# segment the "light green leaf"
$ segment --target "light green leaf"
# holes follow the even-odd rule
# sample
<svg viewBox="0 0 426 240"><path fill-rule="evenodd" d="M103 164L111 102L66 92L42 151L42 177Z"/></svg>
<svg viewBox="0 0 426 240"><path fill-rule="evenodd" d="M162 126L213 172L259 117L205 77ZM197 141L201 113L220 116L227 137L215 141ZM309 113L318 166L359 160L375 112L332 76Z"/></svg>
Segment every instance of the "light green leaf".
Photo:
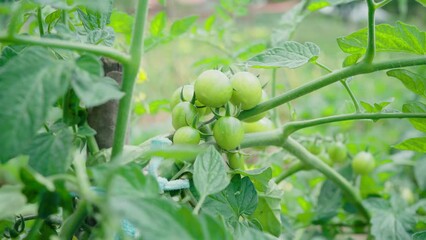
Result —
<svg viewBox="0 0 426 240"><path fill-rule="evenodd" d="M57 132L51 133L42 133L36 136L30 146L28 153L30 157L29 161L29 165L38 172L45 176L54 175L54 174L63 173L68 169L71 163L70 155L72 146L73 135L70 129L66 128Z"/></svg>
<svg viewBox="0 0 426 240"><path fill-rule="evenodd" d="M335 5L352 2L356 0L311 0L307 8L308 10L312 12L317 11L323 8Z"/></svg>
<svg viewBox="0 0 426 240"><path fill-rule="evenodd" d="M254 185L257 190L263 192L267 191L267 190L269 186L269 181L271 180L272 176L272 169L269 167L263 167L265 168L261 168L249 170L243 170L239 169L235 171L237 173L242 175L243 176L249 176Z"/></svg>
<svg viewBox="0 0 426 240"><path fill-rule="evenodd" d="M197 190L201 196L205 196L217 193L221 191L227 187L229 183L229 179L227 175L225 166L224 161L222 157L218 151L211 145L206 152L199 155L197 157L194 164L194 169L193 178L195 186Z"/></svg>
<svg viewBox="0 0 426 240"><path fill-rule="evenodd" d="M387 72L387 76L394 77L398 79L403 83L405 87L414 93L421 96L426 96L426 87L425 85L426 81L426 77L423 76L405 69L395 69Z"/></svg>
<svg viewBox="0 0 426 240"><path fill-rule="evenodd" d="M277 29L273 29L271 36L271 43L273 47L274 47L280 43L290 40L297 27L305 18L305 17L309 15L309 11L305 11L305 1L302 1L285 13L282 16L279 22L279 25Z"/></svg>
<svg viewBox="0 0 426 240"><path fill-rule="evenodd" d="M255 43L257 44L250 45L241 49L235 54L239 60L245 61L249 59L257 54L259 54L264 51L265 51L266 47L267 46L263 43Z"/></svg>
<svg viewBox="0 0 426 240"><path fill-rule="evenodd" d="M129 15L126 13L118 11L113 11L110 17L110 22L108 26L112 27L114 31L117 35L122 34L127 44L130 44L131 37L133 24L134 24L134 17Z"/></svg>
<svg viewBox="0 0 426 240"><path fill-rule="evenodd" d="M417 138L413 138L405 140L404 141L393 146L394 148L402 150L410 150L423 153L426 153L426 137L419 137Z"/></svg>
<svg viewBox="0 0 426 240"><path fill-rule="evenodd" d="M415 178L418 185L421 190L425 190L426 188L426 174L424 174L426 171L426 159L422 158L424 159L419 159L415 162L415 166L413 167L414 173Z"/></svg>
<svg viewBox="0 0 426 240"><path fill-rule="evenodd" d="M249 66L261 68L277 68L281 67L296 68L301 66L318 57L320 50L318 46L313 43L308 42L304 44L299 43L291 41L280 43L277 47L271 48L260 54L255 56L247 61L247 63Z"/></svg>
<svg viewBox="0 0 426 240"><path fill-rule="evenodd" d="M404 52L423 55L426 54L426 33L419 31L417 27L400 22L397 22L395 26L393 26L386 24L381 24L376 26L376 50L379 52ZM340 48L345 52L351 54L361 54L365 53L367 45L367 29L365 28L344 37L338 38L337 40Z"/></svg>
<svg viewBox="0 0 426 240"><path fill-rule="evenodd" d="M20 187L16 186L5 185L0 188L0 219L5 219L5 218L14 216L20 213L20 212L27 202L25 197L21 192L22 189Z"/></svg>
<svg viewBox="0 0 426 240"><path fill-rule="evenodd" d="M403 112L406 113L426 113L426 105L420 102L411 102L413 103L404 104L402 108ZM409 119L410 123L418 130L424 132L426 132L426 119Z"/></svg>
<svg viewBox="0 0 426 240"><path fill-rule="evenodd" d="M387 109L385 108L395 100L393 98L388 101L380 102L372 104L362 101L360 101L360 103L365 110L365 112L370 113L378 113L383 112Z"/></svg>
<svg viewBox="0 0 426 240"><path fill-rule="evenodd" d="M170 35L174 36L178 36L181 35L189 30L191 26L195 23L198 18L197 16L189 16L191 17L186 17L175 21L172 25L170 31Z"/></svg>
<svg viewBox="0 0 426 240"><path fill-rule="evenodd" d="M208 32L210 32L212 30L213 24L214 24L216 20L216 16L214 15L212 15L208 17L205 21L204 25L204 29Z"/></svg>
<svg viewBox="0 0 426 240"><path fill-rule="evenodd" d="M363 55L361 54L352 54L354 55L350 55L345 58L343 63L342 66L345 67L346 67L356 64L358 61Z"/></svg>
<svg viewBox="0 0 426 240"><path fill-rule="evenodd" d="M425 7L426 7L426 0L416 0L416 1Z"/></svg>
<svg viewBox="0 0 426 240"><path fill-rule="evenodd" d="M0 162L4 162L21 153L28 147L32 139L47 117L49 109L53 104L66 90L68 86L71 73L67 63L53 59L48 50L41 48L28 48L20 55L13 58L2 67L0 69L0 88L2 92L0 95L0 121Z"/></svg>
<svg viewBox="0 0 426 240"><path fill-rule="evenodd" d="M167 21L165 12L162 11L162 12L157 13L152 20L150 26L150 31L151 35L156 37L161 36L164 30L166 25L166 21Z"/></svg>
<svg viewBox="0 0 426 240"><path fill-rule="evenodd" d="M107 28L99 29L95 29L91 31L88 32L87 39L88 42L95 45L104 45L110 47L112 47L114 43L115 38L115 34L113 28L109 27L105 27Z"/></svg>

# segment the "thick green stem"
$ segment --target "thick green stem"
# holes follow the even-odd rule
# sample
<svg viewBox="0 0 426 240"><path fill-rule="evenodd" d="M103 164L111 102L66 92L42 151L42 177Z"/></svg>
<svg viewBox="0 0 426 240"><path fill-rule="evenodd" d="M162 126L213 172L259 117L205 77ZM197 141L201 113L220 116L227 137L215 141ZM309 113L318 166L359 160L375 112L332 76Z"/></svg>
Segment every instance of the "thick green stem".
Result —
<svg viewBox="0 0 426 240"><path fill-rule="evenodd" d="M47 47L57 48L77 51L78 52L85 52L107 57L115 60L122 63L130 62L129 56L126 54L111 48L102 46L73 42L69 41L52 39L46 38L40 38L18 35L20 36L0 36L0 42L8 43L23 44L33 45Z"/></svg>
<svg viewBox="0 0 426 240"><path fill-rule="evenodd" d="M94 136L89 136L85 139L87 140L87 144L89 151L92 155L97 154L95 153L99 152L99 148L95 138Z"/></svg>
<svg viewBox="0 0 426 240"><path fill-rule="evenodd" d="M272 98L276 96L276 85L277 69L273 67L272 72L271 90L271 96ZM272 113L272 119L275 126L275 127L279 127L280 125L280 121L277 108L273 108Z"/></svg>
<svg viewBox="0 0 426 240"><path fill-rule="evenodd" d="M126 95L120 100L114 136L114 141L112 151L112 159L115 161L122 152L125 141L128 123L130 115L133 90L140 65L143 52L143 41L145 25L148 7L148 0L139 0L135 17L136 21L133 29L130 50L130 60L123 65L123 81L121 89Z"/></svg>
<svg viewBox="0 0 426 240"><path fill-rule="evenodd" d="M392 60L369 64L363 63L356 64L333 72L301 86L297 88L288 91L281 95L275 97L258 105L250 110L242 111L238 117L240 119L245 119L258 114L264 112L302 96L306 95L321 88L343 79L353 76L369 73L382 70L412 66L422 65L426 65L426 56L418 57L417 58Z"/></svg>
<svg viewBox="0 0 426 240"><path fill-rule="evenodd" d="M201 207L205 200L207 196L206 195L202 195L196 205L193 211L194 214L198 214L201 208Z"/></svg>
<svg viewBox="0 0 426 240"><path fill-rule="evenodd" d="M265 132L244 134L244 139L240 146L241 148L245 148L257 146L269 146L273 145L276 146L280 146L283 142L285 140L283 132L280 128L276 130L269 131Z"/></svg>
<svg viewBox="0 0 426 240"><path fill-rule="evenodd" d="M288 177L302 170L306 169L306 165L302 163L296 163L278 176L274 179L276 181L274 182L278 184L282 181Z"/></svg>
<svg viewBox="0 0 426 240"><path fill-rule="evenodd" d="M28 234L27 235L25 239L28 240L34 240L39 239L40 235L40 228L41 228L43 224L43 220L40 218L35 218L35 222L34 222L32 227Z"/></svg>
<svg viewBox="0 0 426 240"><path fill-rule="evenodd" d="M318 157L312 154L307 150L299 143L293 139L289 137L283 144L283 148L292 154L305 164L311 166L319 171L323 174L329 179L339 186L347 196L349 200L353 202L363 216L368 220L370 219L370 215L366 208L363 206L361 197L359 195L349 182L332 168L319 159Z"/></svg>
<svg viewBox="0 0 426 240"><path fill-rule="evenodd" d="M43 36L44 34L43 22L42 18L42 14L41 7L38 7L37 10L37 16L38 22L39 32L40 36Z"/></svg>
<svg viewBox="0 0 426 240"><path fill-rule="evenodd" d="M59 234L59 238L62 240L68 240L72 239L74 234L78 229L81 225L84 220L88 215L88 205L87 201L83 199L79 202L77 207L75 211L64 223Z"/></svg>
<svg viewBox="0 0 426 240"><path fill-rule="evenodd" d="M375 15L376 5L374 1L375 0L365 0L367 1L368 9L368 43L365 55L363 60L362 61L366 63L372 63L373 59L374 59L376 50L375 37Z"/></svg>

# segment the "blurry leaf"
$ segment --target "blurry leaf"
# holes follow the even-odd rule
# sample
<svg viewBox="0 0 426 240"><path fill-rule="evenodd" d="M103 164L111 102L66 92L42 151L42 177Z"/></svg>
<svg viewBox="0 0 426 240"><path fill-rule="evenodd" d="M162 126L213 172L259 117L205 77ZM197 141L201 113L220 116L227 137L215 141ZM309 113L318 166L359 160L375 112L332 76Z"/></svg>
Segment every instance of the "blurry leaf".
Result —
<svg viewBox="0 0 426 240"><path fill-rule="evenodd" d="M375 111L374 106L373 106L370 104L366 102L362 101L360 101L361 106L364 108L367 113L373 113Z"/></svg>
<svg viewBox="0 0 426 240"><path fill-rule="evenodd" d="M172 25L171 24L170 35L173 36L177 36L181 35L189 30L192 25L194 24L198 17L196 16L189 16L191 17L187 17L174 21Z"/></svg>
<svg viewBox="0 0 426 240"><path fill-rule="evenodd" d="M70 155L72 146L73 135L70 129L66 128L57 132L51 133L42 133L36 136L33 141L28 151L30 157L29 161L29 165L38 172L45 176L54 175L54 174L63 173L68 169L71 163Z"/></svg>
<svg viewBox="0 0 426 240"><path fill-rule="evenodd" d="M194 65L192 66L197 67L203 69L211 69L216 68L220 66L228 66L232 64L232 60L230 58L226 58L215 56L211 57L209 57L201 59L192 64Z"/></svg>
<svg viewBox="0 0 426 240"><path fill-rule="evenodd" d="M89 1L85 0L75 0L71 1L67 0L33 0L33 1L42 5L50 5L54 7L54 8L58 8L67 10L71 10L75 8L77 6L83 6L89 9L97 11L106 13L110 10L111 0L93 0Z"/></svg>
<svg viewBox="0 0 426 240"><path fill-rule="evenodd" d="M384 109L390 104L394 101L393 97L391 100L372 104L362 101L360 101L360 103L365 110L365 112L370 113L378 113L383 112Z"/></svg>
<svg viewBox="0 0 426 240"><path fill-rule="evenodd" d="M59 209L61 201L60 196L57 192L44 191L46 192L42 192L38 209L38 216L41 218L45 219L51 215L57 213Z"/></svg>
<svg viewBox="0 0 426 240"><path fill-rule="evenodd" d="M418 232L412 235L412 240L422 240L426 239L426 231L420 231L422 232ZM425 0L424 6L426 6L426 2Z"/></svg>
<svg viewBox="0 0 426 240"><path fill-rule="evenodd" d="M159 0L157 1L161 4L159 5L165 6L166 4L166 0Z"/></svg>
<svg viewBox="0 0 426 240"><path fill-rule="evenodd" d="M352 54L354 55L350 55L346 57L342 65L343 67L347 67L353 65L357 63L359 59L364 55L360 54Z"/></svg>
<svg viewBox="0 0 426 240"><path fill-rule="evenodd" d="M375 194L380 195L380 194L383 190L383 184L376 182L373 177L367 176L369 175L365 175L360 177L360 193L362 197L367 197L368 195Z"/></svg>
<svg viewBox="0 0 426 240"><path fill-rule="evenodd" d="M109 26L112 27L115 33L123 34L127 44L130 44L131 37L133 24L134 22L134 17L131 16L126 13L118 11L113 11L111 15L110 20Z"/></svg>
<svg viewBox="0 0 426 240"><path fill-rule="evenodd" d="M425 85L426 81L426 77L404 69L394 69L396 70L391 70L387 72L387 76L394 77L398 79L403 83L406 88L418 95L422 96L426 96L426 87Z"/></svg>
<svg viewBox="0 0 426 240"><path fill-rule="evenodd" d="M317 11L323 8L335 5L352 2L356 0L311 0L308 5L307 9L312 12Z"/></svg>
<svg viewBox="0 0 426 240"><path fill-rule="evenodd" d="M150 31L151 35L156 37L161 36L165 28L166 24L166 15L163 11L156 14L151 21L150 27Z"/></svg>
<svg viewBox="0 0 426 240"><path fill-rule="evenodd" d="M8 185L0 187L0 219L4 219L19 214L19 213L25 205L26 204L26 200L25 196L21 193L21 188L17 186L13 186Z"/></svg>
<svg viewBox="0 0 426 240"><path fill-rule="evenodd" d="M297 27L304 19L305 17L309 15L309 11L305 11L305 7L306 1L300 1L297 5L282 15L281 19L279 23L279 28L273 30L271 36L271 42L273 47L276 47L280 43L291 40L291 38Z"/></svg>
<svg viewBox="0 0 426 240"><path fill-rule="evenodd" d="M426 169L426 159L419 159L415 162L415 166L413 168L416 181L418 185L421 190L425 190L426 188L426 173L425 175Z"/></svg>
<svg viewBox="0 0 426 240"><path fill-rule="evenodd" d="M87 107L91 107L99 105L113 99L119 99L125 94L121 92L119 86L117 82L111 78L93 74L93 70L88 69L88 67L93 66L97 66L99 61L95 58L90 59L85 56L83 56L76 60L76 64L75 73L71 82L71 84L75 92L85 105ZM83 61L84 64L80 64L79 61Z"/></svg>
<svg viewBox="0 0 426 240"><path fill-rule="evenodd" d="M233 219L234 220L238 220L240 216L249 216L253 214L257 206L258 202L258 198L257 193L254 186L249 177L245 177L241 179L240 175L236 174L232 179L228 187L219 193L212 195L207 198L203 208L204 209L215 214L221 215L227 220Z"/></svg>
<svg viewBox="0 0 426 240"><path fill-rule="evenodd" d="M76 65L83 70L84 70L94 75L103 76L104 74L104 72L102 64L98 57L93 55L85 54L86 55L81 55L76 61Z"/></svg>
<svg viewBox="0 0 426 240"><path fill-rule="evenodd" d="M213 24L214 24L216 20L216 16L214 15L212 15L208 17L205 21L204 25L204 29L208 32L210 32L212 30Z"/></svg>
<svg viewBox="0 0 426 240"><path fill-rule="evenodd" d="M31 169L27 168L21 168L19 172L19 175L21 180L24 185L22 192L26 197L28 202L31 203L38 201L40 193L46 192L47 191L52 192L57 191L53 182L50 180L44 177Z"/></svg>
<svg viewBox="0 0 426 240"><path fill-rule="evenodd" d="M115 34L113 29L110 27L105 27L107 28L100 29L96 29L88 32L88 34L87 39L89 43L96 45L104 45L110 47L112 47L114 43L115 38Z"/></svg>
<svg viewBox="0 0 426 240"><path fill-rule="evenodd" d="M277 237L281 234L281 200L283 193L277 186L274 181L270 181L267 191L264 193L260 193L258 199L258 204L256 209L252 217L257 219L260 223L262 225L263 231L268 232Z"/></svg>
<svg viewBox="0 0 426 240"><path fill-rule="evenodd" d="M34 47L28 48L21 54L13 58L6 64L0 68L0 88L2 92L0 95L0 121L0 162L4 162L13 157L23 152L24 149L28 147L32 139L47 117L49 109L53 104L66 90L68 86L71 73L70 69L67 63L62 61L54 60L51 56L49 51L43 48Z"/></svg>
<svg viewBox="0 0 426 240"><path fill-rule="evenodd" d="M404 104L402 108L403 112L406 113L426 113L426 105L420 102L411 102L413 103ZM424 132L426 132L426 119L409 119L410 123L418 130Z"/></svg>
<svg viewBox="0 0 426 240"><path fill-rule="evenodd" d="M148 114L156 114L160 112L161 111L166 111L166 112L170 111L170 101L167 99L157 99L159 100L154 100L148 103L140 102L135 104L135 113L139 115Z"/></svg>
<svg viewBox="0 0 426 240"><path fill-rule="evenodd" d="M426 7L426 0L416 0L416 1L425 7ZM426 240L426 237L425 238Z"/></svg>
<svg viewBox="0 0 426 240"><path fill-rule="evenodd" d="M250 45L240 50L235 54L237 58L243 61L246 61L257 54L259 54L265 50L266 49L266 45L263 43L258 43L256 44Z"/></svg>
<svg viewBox="0 0 426 240"><path fill-rule="evenodd" d="M274 48L269 49L262 53L248 60L247 63L249 66L263 68L276 68L281 67L296 68L301 66L307 63L312 59L318 57L320 49L317 45L308 42L303 44L297 42L289 41L288 42L284 42Z"/></svg>
<svg viewBox="0 0 426 240"><path fill-rule="evenodd" d="M207 197L206 196L220 192L228 186L229 182L223 158L217 150L212 146L210 146L207 151L198 155L195 161L194 166L193 178L195 187L202 197Z"/></svg>
<svg viewBox="0 0 426 240"><path fill-rule="evenodd" d="M243 176L249 176L252 181L254 185L258 191L265 192L269 186L269 181L271 180L272 176L272 169L269 167L263 167L265 168L261 168L249 170L240 170L242 169L235 170L235 172L242 175Z"/></svg>
<svg viewBox="0 0 426 240"><path fill-rule="evenodd" d="M322 186L320 193L318 197L317 205L316 214L314 221L316 223L322 224L328 221L335 216L336 216L342 204L342 193L339 187L334 183L330 180L326 180Z"/></svg>
<svg viewBox="0 0 426 240"><path fill-rule="evenodd" d="M417 27L400 22L396 22L396 26L385 24L376 25L376 50L379 52L404 52L423 55L426 54L426 45L425 43L426 33L419 31ZM367 45L367 29L365 28L344 37L338 38L337 40L340 48L345 52L351 54L361 54L365 53Z"/></svg>
<svg viewBox="0 0 426 240"><path fill-rule="evenodd" d="M3 47L0 57L0 67L4 65L11 59L14 57L19 55L26 47L25 45L10 45Z"/></svg>
<svg viewBox="0 0 426 240"><path fill-rule="evenodd" d="M413 138L404 140L404 141L393 146L393 148L395 148L401 150L409 150L424 153L426 153L426 137L420 137L416 138Z"/></svg>
<svg viewBox="0 0 426 240"><path fill-rule="evenodd" d="M260 231L251 227L243 226L241 225L243 224L238 224L234 234L235 239L254 240L261 240L259 239L266 240L277 240L279 239L275 237L270 235L270 234Z"/></svg>

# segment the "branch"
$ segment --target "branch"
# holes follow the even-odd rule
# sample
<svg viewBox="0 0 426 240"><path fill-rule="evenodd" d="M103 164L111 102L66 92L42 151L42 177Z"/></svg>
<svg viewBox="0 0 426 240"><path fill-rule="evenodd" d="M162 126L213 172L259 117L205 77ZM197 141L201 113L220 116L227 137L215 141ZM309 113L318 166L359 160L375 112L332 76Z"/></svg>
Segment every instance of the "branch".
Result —
<svg viewBox="0 0 426 240"><path fill-rule="evenodd" d="M33 45L37 46L57 48L69 50L73 50L79 52L84 52L91 53L96 55L103 56L113 59L122 63L130 62L129 55L109 47L81 43L47 38L40 38L18 35L20 36L0 36L0 42L6 43L23 44Z"/></svg>
<svg viewBox="0 0 426 240"><path fill-rule="evenodd" d="M375 15L376 5L374 1L375 0L365 0L367 1L368 11L368 43L365 55L363 60L362 61L366 63L371 63L373 60L375 56L376 49L375 38Z"/></svg>
<svg viewBox="0 0 426 240"><path fill-rule="evenodd" d="M378 63L366 64L368 63L359 63L333 72L301 86L297 88L290 90L283 94L275 97L258 105L250 110L242 111L238 117L240 120L245 119L258 114L264 112L302 96L317 90L338 81L349 77L373 72L382 70L421 65L426 65L426 56L419 57L408 59L401 59L385 61Z"/></svg>

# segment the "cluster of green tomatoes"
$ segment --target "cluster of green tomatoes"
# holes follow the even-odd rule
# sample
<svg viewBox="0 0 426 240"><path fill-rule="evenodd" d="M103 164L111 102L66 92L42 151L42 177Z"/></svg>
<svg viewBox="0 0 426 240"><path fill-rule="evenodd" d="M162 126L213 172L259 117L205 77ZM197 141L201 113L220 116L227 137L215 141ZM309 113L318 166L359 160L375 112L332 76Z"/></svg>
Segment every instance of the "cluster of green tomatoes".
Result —
<svg viewBox="0 0 426 240"><path fill-rule="evenodd" d="M315 141L309 143L307 147L309 151L313 154L318 156L322 161L331 166L335 163L345 163L348 158L348 151L344 143L340 141L334 141L326 145L326 149ZM361 175L366 175L370 173L374 170L375 166L375 161L374 157L370 152L366 151L362 151L354 155L351 163L354 173Z"/></svg>
<svg viewBox="0 0 426 240"><path fill-rule="evenodd" d="M219 147L227 152L229 161L233 168L241 167L243 163L242 157L237 150L243 139L245 133L264 131L272 129L273 125L271 121L265 117L267 113L262 113L240 121L237 117L240 111L245 110L249 110L267 99L267 94L263 91L261 83L257 76L249 72L238 72L232 75L228 75L218 70L206 70L198 76L193 85L185 85L177 89L173 94L171 98L172 120L172 124L175 130L173 137L173 144L199 144L202 139L206 140L213 139Z"/></svg>

